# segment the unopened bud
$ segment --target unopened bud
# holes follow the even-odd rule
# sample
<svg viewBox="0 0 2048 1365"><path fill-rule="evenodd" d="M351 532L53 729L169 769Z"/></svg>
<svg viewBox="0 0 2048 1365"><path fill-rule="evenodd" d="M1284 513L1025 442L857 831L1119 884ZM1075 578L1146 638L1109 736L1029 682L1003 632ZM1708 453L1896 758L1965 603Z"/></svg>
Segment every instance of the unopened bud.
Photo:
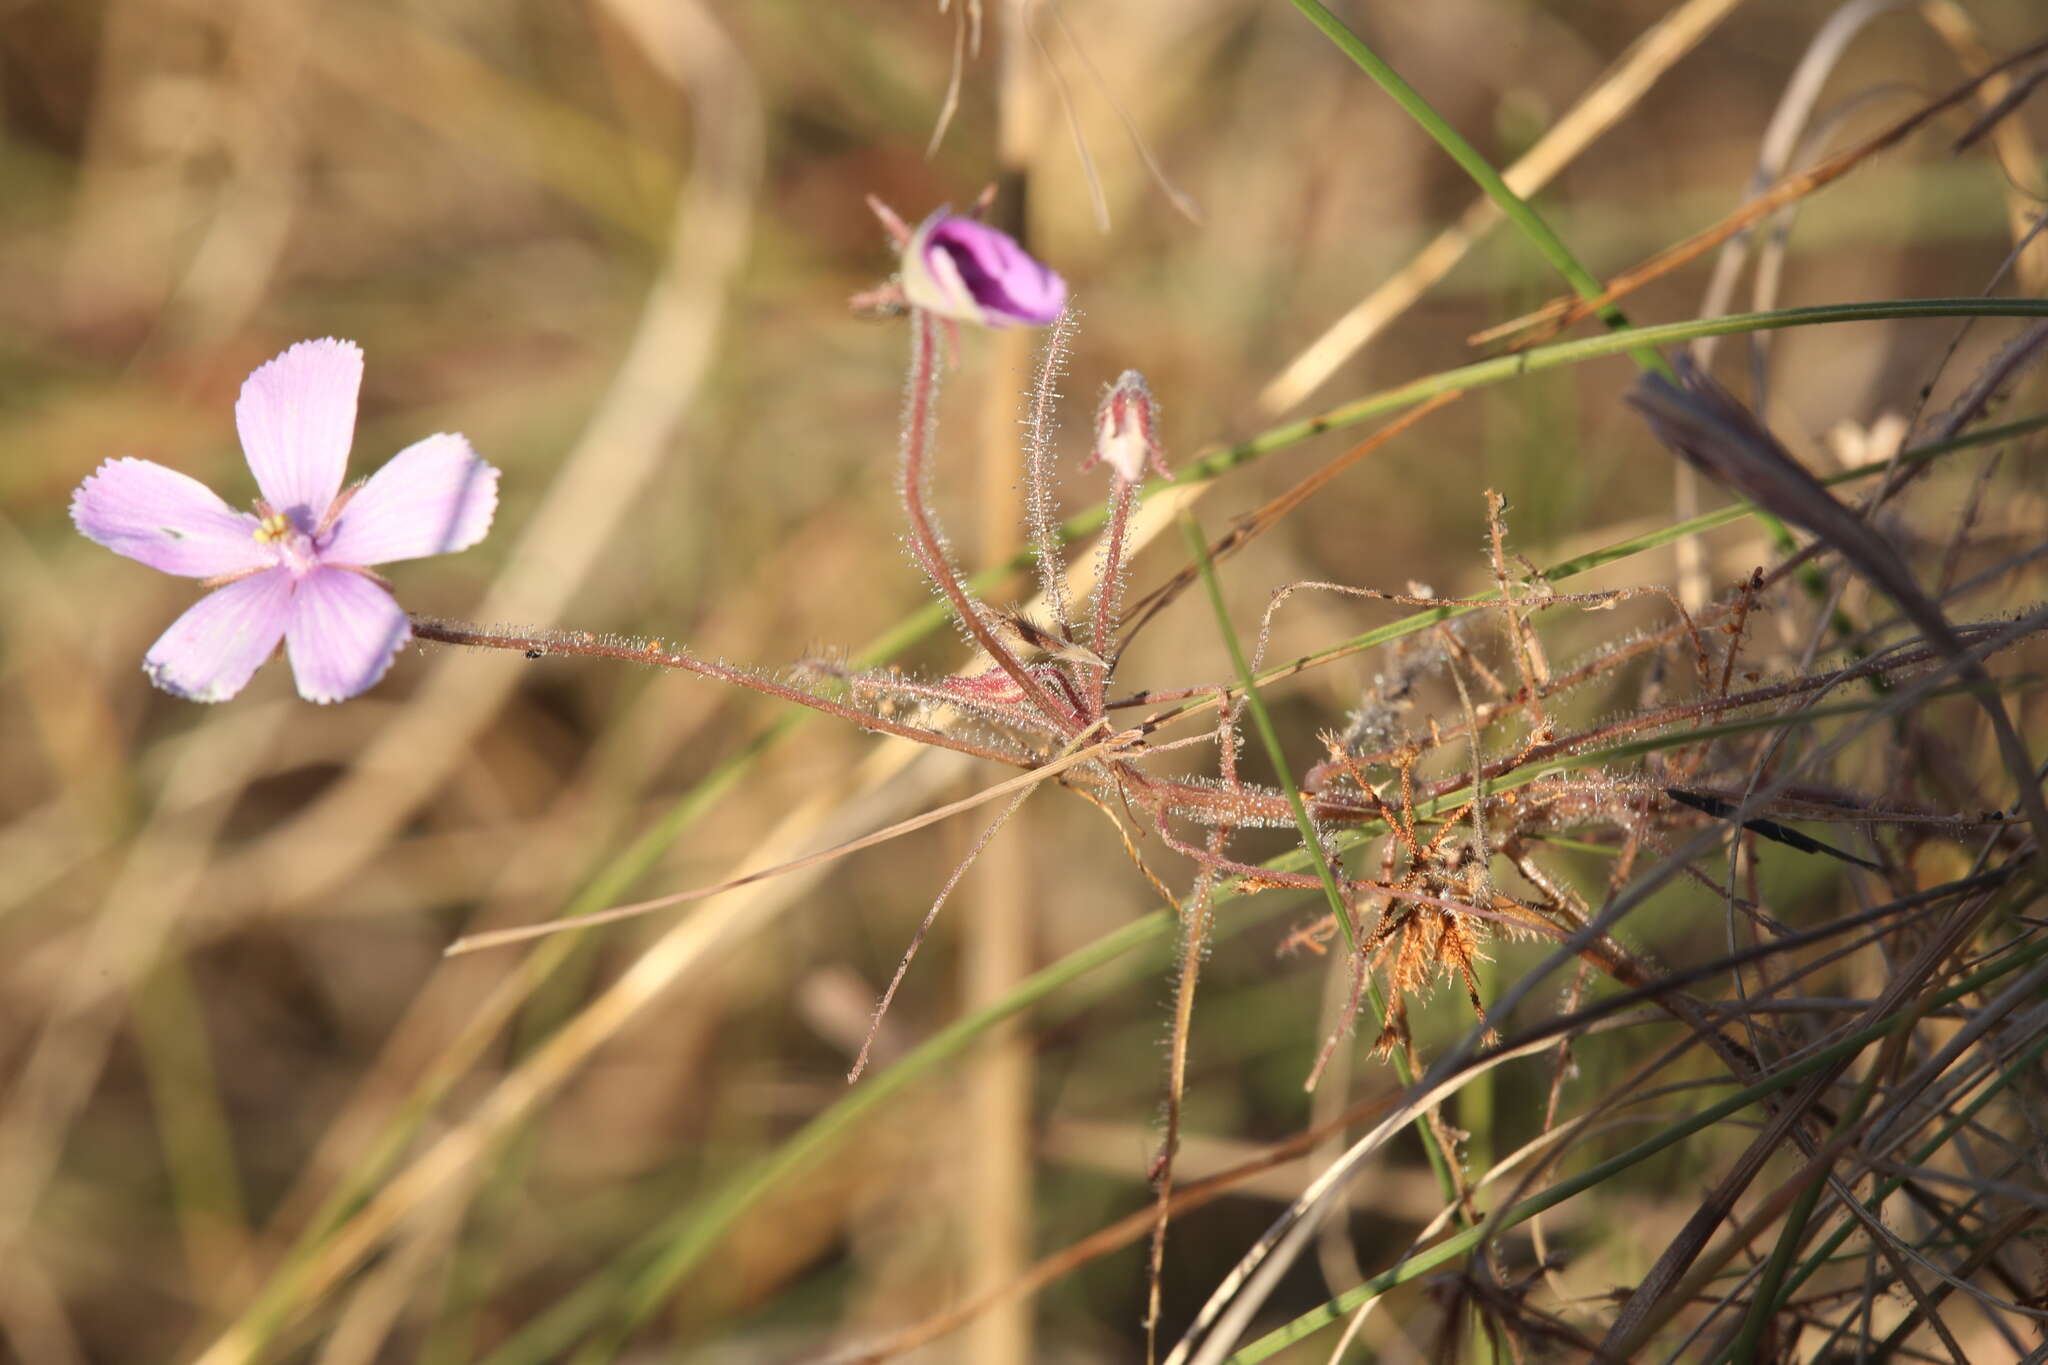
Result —
<svg viewBox="0 0 2048 1365"><path fill-rule="evenodd" d="M1172 479L1156 437L1156 405L1141 373L1127 369L1109 389L1097 412L1095 448L1082 468L1090 468L1099 462L1107 463L1123 483L1138 483L1148 465L1164 479Z"/></svg>

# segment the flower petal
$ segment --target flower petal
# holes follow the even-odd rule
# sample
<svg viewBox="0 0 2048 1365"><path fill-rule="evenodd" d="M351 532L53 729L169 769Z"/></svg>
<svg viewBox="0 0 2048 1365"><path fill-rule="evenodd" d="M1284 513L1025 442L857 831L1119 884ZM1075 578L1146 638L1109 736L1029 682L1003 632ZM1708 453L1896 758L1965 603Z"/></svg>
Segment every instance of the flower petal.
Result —
<svg viewBox="0 0 2048 1365"><path fill-rule="evenodd" d="M934 313L994 328L1015 325L1043 325L1056 321L1066 302L1066 285L1061 277L1027 253L1014 239L999 230L941 208L922 222L904 251L901 278L906 301Z"/></svg>
<svg viewBox="0 0 2048 1365"><path fill-rule="evenodd" d="M235 412L244 452L263 495L273 511L288 514L308 533L318 524L342 484L352 440L363 365L362 352L354 343L331 338L297 343L253 372L244 384Z"/></svg>
<svg viewBox="0 0 2048 1365"><path fill-rule="evenodd" d="M182 698L207 702L223 701L236 695L283 638L293 596L292 576L283 568L274 568L219 587L186 610L155 643L144 658L144 670L155 685Z"/></svg>
<svg viewBox="0 0 2048 1365"><path fill-rule="evenodd" d="M941 317L980 322L982 315L950 255L932 250L931 239L936 229L950 214L950 209L940 208L927 217L915 231L902 253L900 275L905 300L911 305Z"/></svg>
<svg viewBox="0 0 2048 1365"><path fill-rule="evenodd" d="M371 687L383 676L396 654L410 637L410 620L388 592L366 576L338 567L321 567L299 579L285 632L287 649L301 697L323 704L347 699Z"/></svg>
<svg viewBox="0 0 2048 1365"><path fill-rule="evenodd" d="M489 529L496 508L499 471L476 456L464 436L443 433L427 437L402 450L347 498L319 552L324 562L337 565L373 565L466 549L481 540Z"/></svg>
<svg viewBox="0 0 2048 1365"><path fill-rule="evenodd" d="M130 458L107 461L74 492L70 510L77 529L92 541L161 571L188 577L210 577L267 567L277 562L273 552L254 538L259 525L255 517L235 512L209 489L190 477L150 461Z"/></svg>

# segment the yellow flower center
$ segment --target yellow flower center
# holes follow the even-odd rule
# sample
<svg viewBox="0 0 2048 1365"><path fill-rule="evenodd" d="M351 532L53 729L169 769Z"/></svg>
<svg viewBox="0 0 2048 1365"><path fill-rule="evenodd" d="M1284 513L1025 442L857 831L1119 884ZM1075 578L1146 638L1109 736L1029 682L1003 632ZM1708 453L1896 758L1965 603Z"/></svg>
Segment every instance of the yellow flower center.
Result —
<svg viewBox="0 0 2048 1365"><path fill-rule="evenodd" d="M269 544L282 540L292 529L289 519L282 513L274 513L261 521L253 534L254 538L258 543Z"/></svg>

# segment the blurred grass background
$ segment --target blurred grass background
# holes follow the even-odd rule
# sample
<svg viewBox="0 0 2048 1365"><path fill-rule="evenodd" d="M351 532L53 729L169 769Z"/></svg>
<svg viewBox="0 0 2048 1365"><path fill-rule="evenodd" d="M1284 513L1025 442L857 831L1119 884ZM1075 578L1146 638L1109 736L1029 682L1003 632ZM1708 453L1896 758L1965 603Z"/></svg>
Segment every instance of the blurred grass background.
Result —
<svg viewBox="0 0 2048 1365"><path fill-rule="evenodd" d="M993 2L951 126L930 158L962 10L876 0L587 3L15 0L0 4L0 862L1 1334L26 1365L179 1358L237 1319L407 1098L428 1095L417 1144L457 1131L514 1066L603 988L631 977L682 911L590 936L526 998L521 950L443 961L461 931L546 918L779 719L762 698L593 662L414 649L369 696L333 709L300 704L277 665L228 706L199 708L150 689L139 656L194 594L73 534L67 494L105 458L139 455L195 475L238 505L254 494L231 424L241 378L299 337L344 335L368 353L354 476L429 430L462 430L506 475L496 528L481 548L393 574L405 605L428 614L663 636L710 655L778 667L859 647L927 600L899 543L894 478L903 328L851 317L844 301L891 269L866 193L912 216L1026 178L1030 243L1069 278L1084 317L1068 382L1067 449L1079 459L1094 393L1126 365L1149 376L1172 460L1473 356L1462 338L1559 292L1523 242L1498 233L1311 395L1280 412L1259 397L1288 362L1471 202L1467 180L1286 4L1217 0L1037 8L1028 46ZM675 1209L690 1207L838 1097L874 997L980 816L836 864L667 980L408 1216L370 1268L308 1300L260 1359L479 1359ZM1368 460L1227 569L1242 629L1278 584L1304 578L1465 593L1485 587L1482 488L1505 492L1517 548L1543 564L1670 517L1670 463L1615 399L1632 372L1616 360L1536 376L1457 406ZM968 1292L979 1192L963 1064L906 1095L740 1222L637 1339L720 1361L788 1359L937 1311ZM1609 273L1716 219L1739 199L1773 102L1828 4L1741 3L1536 199L1583 261ZM1049 1252L1142 1205L1162 1083L1163 947L1033 1025L1018 1146L1032 1179L1022 1245ZM2011 249L2007 195L2040 193L2044 168L1950 154L1936 135L1861 170L1806 209L1789 244L1784 304L1976 293ZM1349 5L1349 19L1497 165L1512 161L1673 5L1660 0ZM1217 947L1199 1007L1183 1178L1305 1126L1323 967L1272 950L1307 903ZM691 887L758 866L775 830L806 847L960 793L958 771L921 763L883 772L878 740L812 721L712 798L615 901ZM1911 404L1954 329L1935 323L1818 329L1774 341L1771 420L1821 464L1824 431ZM1072 950L1157 905L1094 810L1041 799L1018 841L1025 968ZM1015 350L966 336L947 390L938 503L977 565L996 557L976 499L999 499ZM1961 78L1957 57L1908 6L1863 33L1828 86L1846 130L1869 131ZM1041 1359L1134 1359L1143 1257L1131 1249L1053 1287L1030 1311ZM1179 1222L1168 1259L1168 1321L1183 1319L1300 1181L1282 1176ZM956 898L883 1028L897 1054L961 1012L960 937L992 890ZM1173 687L1225 676L1213 626L1191 597L1130 656L1122 681ZM1381 667L1368 655L1306 677L1275 700L1304 752ZM1232 473L1204 506L1216 526L1341 450L1335 436ZM1361 1246L1435 1210L1415 1149L1362 1193ZM1651 1255L1685 1211L1647 1183L1575 1216L1634 1223ZM1282 619L1281 651L1340 639L1379 617L1306 600ZM1994 53L2041 36L2030 0L1964 5ZM1704 264L1632 299L1637 321L1690 317ZM1501 1151L1542 1084L1534 1074L1490 1092ZM1763 553L1754 527L1709 539L1717 586ZM1177 215L1127 138L1116 104L1204 221ZM1689 891L1636 929L1683 959ZM1016 1318L995 1345L939 1344L924 1359L1024 1358ZM1427 1041L1463 1028L1455 990L1419 1019ZM938 672L961 662L942 633L905 661ZM1566 627L1554 658L1592 644L1603 623ZM1094 165L1111 225L1097 224L1078 142ZM1137 561L1140 590L1178 564L1158 550ZM2022 520L2040 495L2017 474L2005 488ZM1281 1307L1321 1301L1312 1276Z"/></svg>

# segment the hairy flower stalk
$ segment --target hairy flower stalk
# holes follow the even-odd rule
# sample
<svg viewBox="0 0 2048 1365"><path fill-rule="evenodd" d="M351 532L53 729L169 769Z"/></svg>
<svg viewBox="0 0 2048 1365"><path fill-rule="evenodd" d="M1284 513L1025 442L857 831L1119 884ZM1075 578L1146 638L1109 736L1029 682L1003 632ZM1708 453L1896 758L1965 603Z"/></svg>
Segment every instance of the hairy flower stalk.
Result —
<svg viewBox="0 0 2048 1365"><path fill-rule="evenodd" d="M1036 558L1036 574L1047 613L1057 627L1068 622L1067 584L1055 493L1055 406L1076 320L1076 313L1069 307L1049 328L1041 353L1024 422L1025 511L1030 542Z"/></svg>
<svg viewBox="0 0 2048 1365"><path fill-rule="evenodd" d="M1015 755L953 735L883 717L745 669L707 660L659 641L624 639L580 631L486 627L414 616L411 633L420 641L511 651L535 660L553 656L594 658L659 667L697 675L808 708L867 729L1017 767L1033 766Z"/></svg>
<svg viewBox="0 0 2048 1365"><path fill-rule="evenodd" d="M1056 701L991 628L983 606L969 597L954 571L924 502L925 467L933 444L938 367L934 317L922 309L912 309L912 358L907 378L900 485L914 553L921 568L949 602L962 625L992 660L1016 683L1023 696L1041 716L1056 723L1064 736L1072 738L1084 728L1070 707Z"/></svg>
<svg viewBox="0 0 2048 1365"><path fill-rule="evenodd" d="M1115 654L1113 635L1120 615L1126 576L1124 560L1129 521L1137 501L1139 482L1147 465L1171 480L1156 438L1156 405L1142 375L1132 368L1123 372L1105 395L1097 413L1094 446L1082 469L1106 464L1111 476L1110 517L1103 541L1103 563L1093 597L1090 645L1102 662L1089 673L1089 702L1094 713L1104 710L1107 683Z"/></svg>

